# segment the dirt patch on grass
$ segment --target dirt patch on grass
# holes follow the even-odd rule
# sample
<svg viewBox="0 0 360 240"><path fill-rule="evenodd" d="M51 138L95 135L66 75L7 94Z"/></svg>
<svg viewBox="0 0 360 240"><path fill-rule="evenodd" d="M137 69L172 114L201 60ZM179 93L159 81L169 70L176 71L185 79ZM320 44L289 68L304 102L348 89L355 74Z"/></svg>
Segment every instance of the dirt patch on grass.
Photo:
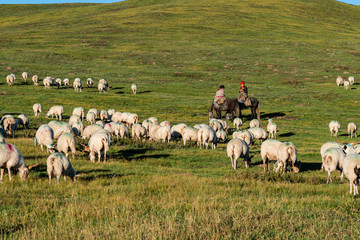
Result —
<svg viewBox="0 0 360 240"><path fill-rule="evenodd" d="M4 96L10 94L10 93L6 91L2 91L1 93L0 91L0 96Z"/></svg>

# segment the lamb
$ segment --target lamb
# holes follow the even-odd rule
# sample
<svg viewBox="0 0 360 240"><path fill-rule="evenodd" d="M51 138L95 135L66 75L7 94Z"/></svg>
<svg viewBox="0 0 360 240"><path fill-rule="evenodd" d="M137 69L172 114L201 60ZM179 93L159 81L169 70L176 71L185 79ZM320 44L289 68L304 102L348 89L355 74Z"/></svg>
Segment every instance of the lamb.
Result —
<svg viewBox="0 0 360 240"><path fill-rule="evenodd" d="M107 111L105 110L101 110L100 113L100 119L103 121L107 121L109 119L109 115Z"/></svg>
<svg viewBox="0 0 360 240"><path fill-rule="evenodd" d="M75 92L82 92L82 86L81 79L79 78L75 78L74 83L73 81L73 85Z"/></svg>
<svg viewBox="0 0 360 240"><path fill-rule="evenodd" d="M354 84L354 77L352 76L351 75L348 79L348 80L351 86L352 85Z"/></svg>
<svg viewBox="0 0 360 240"><path fill-rule="evenodd" d="M245 167L248 168L251 160L249 156L249 148L248 144L244 141L240 139L234 138L227 144L227 156L230 157L231 163L235 171L237 167L237 162L240 157L244 158L245 163Z"/></svg>
<svg viewBox="0 0 360 240"><path fill-rule="evenodd" d="M119 124L120 123L115 123L115 134L117 137L118 140L120 135L121 138L130 138L130 134L129 129L126 125L121 123Z"/></svg>
<svg viewBox="0 0 360 240"><path fill-rule="evenodd" d="M234 126L235 129L236 127L236 130L240 130L239 129L243 124L243 122L241 118L237 117L236 117L233 122Z"/></svg>
<svg viewBox="0 0 360 240"><path fill-rule="evenodd" d="M58 89L60 89L62 81L60 78L57 78L55 81L57 85Z"/></svg>
<svg viewBox="0 0 360 240"><path fill-rule="evenodd" d="M137 114L131 113L133 114L129 114L126 120L127 125L130 126L133 124L138 123L138 120L139 118Z"/></svg>
<svg viewBox="0 0 360 240"><path fill-rule="evenodd" d="M237 130L239 131L235 131L232 136L233 138L237 138L242 140L246 142L249 146L251 145L254 139L254 137L252 133L247 130Z"/></svg>
<svg viewBox="0 0 360 240"><path fill-rule="evenodd" d="M147 131L145 127L140 124L136 123L138 124L133 124L132 127L132 137L141 140L139 139L144 139L146 137L147 133Z"/></svg>
<svg viewBox="0 0 360 240"><path fill-rule="evenodd" d="M91 151L90 152L90 160L93 162L95 162L95 152L99 153L98 154L98 162L100 162L101 158L101 150L105 151L104 152L104 161L106 161L106 153L109 149L109 142L106 134L104 133L97 133L93 135L90 138L87 150Z"/></svg>
<svg viewBox="0 0 360 240"><path fill-rule="evenodd" d="M156 132L161 126L158 124L152 123L154 124L150 124L149 129L149 137L151 140L155 140L156 139L155 136Z"/></svg>
<svg viewBox="0 0 360 240"><path fill-rule="evenodd" d="M272 119L268 119L267 131L269 132L269 138L275 138L276 140L277 129L277 125L271 121L273 120Z"/></svg>
<svg viewBox="0 0 360 240"><path fill-rule="evenodd" d="M49 178L49 183L50 185L52 176L55 176L57 180L58 185L59 184L61 175L64 175L64 180L66 183L66 176L69 176L73 181L77 181L77 177L76 173L71 164L69 160L64 154L60 153L57 152L50 155L47 159L47 171Z"/></svg>
<svg viewBox="0 0 360 240"><path fill-rule="evenodd" d="M96 120L96 118L95 120L96 116L94 112L88 112L86 116L86 121L90 124L95 124Z"/></svg>
<svg viewBox="0 0 360 240"><path fill-rule="evenodd" d="M62 120L62 115L64 111L62 106L58 105L54 106L52 106L46 115L47 119L51 114L52 119L54 114L56 117L56 119Z"/></svg>
<svg viewBox="0 0 360 240"><path fill-rule="evenodd" d="M134 95L136 95L137 89L137 85L136 84L132 84L131 87L131 89Z"/></svg>
<svg viewBox="0 0 360 240"><path fill-rule="evenodd" d="M358 193L358 186L360 179L360 155L356 154L350 154L345 157L343 164L343 171L345 175L349 180L350 186L350 195L352 192L352 186L354 186L354 198Z"/></svg>
<svg viewBox="0 0 360 240"><path fill-rule="evenodd" d="M88 88L91 88L93 86L94 82L94 80L92 78L88 78L87 80L87 84Z"/></svg>
<svg viewBox="0 0 360 240"><path fill-rule="evenodd" d="M4 182L3 181L4 168L7 168L10 182L12 180L11 173L11 168L17 168L19 172L19 176L21 180L25 180L29 173L29 169L26 166L25 160L15 145L12 144L0 143L0 159L1 173L0 182Z"/></svg>
<svg viewBox="0 0 360 240"><path fill-rule="evenodd" d="M69 78L65 78L63 81L65 87L68 88L70 84L70 82Z"/></svg>
<svg viewBox="0 0 360 240"><path fill-rule="evenodd" d="M336 83L338 87L343 84L344 84L344 81L342 77L340 76L338 76L336 80Z"/></svg>
<svg viewBox="0 0 360 240"><path fill-rule="evenodd" d="M71 128L70 124L69 124L65 122L52 121L47 124L51 127L52 131L53 129L54 138L57 139L64 133L70 133L72 132L72 128Z"/></svg>
<svg viewBox="0 0 360 240"><path fill-rule="evenodd" d="M69 125L71 126L76 122L81 122L81 117L78 115L72 115L69 119Z"/></svg>
<svg viewBox="0 0 360 240"><path fill-rule="evenodd" d="M83 121L84 117L84 109L81 107L77 107L73 109L72 114L73 115L79 115L81 117L81 121Z"/></svg>
<svg viewBox="0 0 360 240"><path fill-rule="evenodd" d="M168 141L167 142L169 143L171 139L171 131L170 126L162 126L160 127L159 127L155 133L155 140L160 141L160 140L164 142Z"/></svg>
<svg viewBox="0 0 360 240"><path fill-rule="evenodd" d="M172 138L177 139L177 138L181 138L182 136L182 132L185 127L187 127L187 125L183 123L179 123L181 124L174 125L171 129L171 134Z"/></svg>
<svg viewBox="0 0 360 240"><path fill-rule="evenodd" d="M47 148L47 152L53 152L54 150L54 146L53 141L54 137L54 133L52 129L49 125L45 124L44 124L40 126L36 132L35 139L34 137L34 141L35 147L38 143L41 147L41 151L43 151L43 146L44 144Z"/></svg>
<svg viewBox="0 0 360 240"><path fill-rule="evenodd" d="M27 81L28 75L28 73L27 72L23 72L22 75L22 79L23 77L24 81Z"/></svg>
<svg viewBox="0 0 360 240"><path fill-rule="evenodd" d="M155 117L151 117L147 119L156 124L158 124L158 119Z"/></svg>
<svg viewBox="0 0 360 240"><path fill-rule="evenodd" d="M99 82L99 84L103 84L105 87L105 88L109 89L109 85L107 80L103 79L100 79Z"/></svg>
<svg viewBox="0 0 360 240"><path fill-rule="evenodd" d="M222 141L220 142L225 142L227 138L227 134L225 130L221 129L216 132L216 136L219 142Z"/></svg>
<svg viewBox="0 0 360 240"><path fill-rule="evenodd" d="M259 120L255 119L254 119L252 120L251 120L249 124L250 128L255 128L256 127L260 128L261 126L261 124Z"/></svg>
<svg viewBox="0 0 360 240"><path fill-rule="evenodd" d="M14 84L15 80L13 76L11 75L7 75L6 80L9 86L12 86L10 85Z"/></svg>
<svg viewBox="0 0 360 240"><path fill-rule="evenodd" d="M43 108L41 104L39 103L35 103L33 106L34 115L38 117L39 117L41 112L42 112Z"/></svg>
<svg viewBox="0 0 360 240"><path fill-rule="evenodd" d="M85 139L90 138L90 137L94 132L98 130L103 129L100 125L96 124L91 124L93 125L90 125L86 127L85 128L82 135L83 137L81 138Z"/></svg>
<svg viewBox="0 0 360 240"><path fill-rule="evenodd" d="M38 75L33 75L32 78L32 80L34 84L34 86L38 86L38 83L39 79Z"/></svg>
<svg viewBox="0 0 360 240"><path fill-rule="evenodd" d="M98 86L99 93L105 93L106 91L106 87L103 83L99 83Z"/></svg>
<svg viewBox="0 0 360 240"><path fill-rule="evenodd" d="M343 172L342 172L345 155L344 151L341 149L337 147L333 148L331 148L327 149L324 153L324 155L322 158L322 164L326 172L327 170L328 174L327 185L331 180L331 172L337 170L335 169L339 169L341 172L340 180L344 179L343 178Z"/></svg>
<svg viewBox="0 0 360 240"><path fill-rule="evenodd" d="M76 141L74 136L70 133L63 133L59 138L57 142L57 148L59 152L63 152L68 158L68 151L70 147L72 153L73 159L75 159L76 147Z"/></svg>
<svg viewBox="0 0 360 240"><path fill-rule="evenodd" d="M185 146L187 141L193 141L198 143L196 144L199 144L198 139L198 132L199 130L195 128L189 127L185 127L182 132L182 137L184 145Z"/></svg>
<svg viewBox="0 0 360 240"><path fill-rule="evenodd" d="M93 112L95 114L95 118L98 118L99 116L99 111L97 109L93 108L89 110L88 113L91 112Z"/></svg>
<svg viewBox="0 0 360 240"><path fill-rule="evenodd" d="M286 169L287 162L291 162L292 166L293 172L299 172L300 168L300 162L297 161L297 151L294 144L290 142L282 142L279 146L278 148L277 157L280 164L279 163L279 167L282 166L283 166L283 173L285 173ZM276 169L274 170L276 171L280 170L278 169L280 168Z"/></svg>
<svg viewBox="0 0 360 240"><path fill-rule="evenodd" d="M19 115L18 116L18 125L22 125L24 129L25 126L28 130L29 126L29 119L25 114L21 114Z"/></svg>
<svg viewBox="0 0 360 240"><path fill-rule="evenodd" d="M84 124L80 121L76 122L71 125L72 129L72 131L73 131L75 135L80 136L78 135L83 135L84 128L85 128Z"/></svg>
<svg viewBox="0 0 360 240"><path fill-rule="evenodd" d="M333 134L336 138L337 136L337 134L340 128L340 123L338 121L334 120L332 120L329 124L329 129L331 133L330 137L331 136L332 138Z"/></svg>
<svg viewBox="0 0 360 240"><path fill-rule="evenodd" d="M348 131L349 137L353 138L353 136L357 137L357 132L356 134L357 129L357 125L354 123L352 122L348 124L348 129L347 127Z"/></svg>
<svg viewBox="0 0 360 240"><path fill-rule="evenodd" d="M349 86L350 86L350 82L346 80L344 82L344 89L347 90L348 90Z"/></svg>
<svg viewBox="0 0 360 240"><path fill-rule="evenodd" d="M266 140L268 135L267 133L268 132L263 129L259 127L255 127L253 128L249 128L248 131L252 133L254 137L254 139L261 140L259 141L263 140Z"/></svg>
<svg viewBox="0 0 360 240"><path fill-rule="evenodd" d="M50 89L51 84L52 86L52 81L51 77L46 77L45 79L44 77L43 83L45 90Z"/></svg>
<svg viewBox="0 0 360 240"><path fill-rule="evenodd" d="M216 147L217 141L216 134L213 129L203 128L201 128L198 132L198 140L200 144L200 150L202 146L207 149L210 142L212 145L212 149L215 149Z"/></svg>

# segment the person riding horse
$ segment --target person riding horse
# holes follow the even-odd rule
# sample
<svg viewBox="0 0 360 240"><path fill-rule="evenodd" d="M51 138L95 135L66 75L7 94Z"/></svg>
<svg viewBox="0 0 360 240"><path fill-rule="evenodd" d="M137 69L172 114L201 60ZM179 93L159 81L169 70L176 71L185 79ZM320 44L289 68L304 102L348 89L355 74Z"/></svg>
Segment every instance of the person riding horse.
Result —
<svg viewBox="0 0 360 240"><path fill-rule="evenodd" d="M221 85L217 91L216 92L214 99L214 103L220 104L224 103L225 99L226 101L225 94L225 89L224 85Z"/></svg>
<svg viewBox="0 0 360 240"><path fill-rule="evenodd" d="M250 99L248 97L248 88L246 87L244 82L242 81L240 84L241 86L239 90L239 92L238 101L243 104L247 107L250 107L251 105Z"/></svg>

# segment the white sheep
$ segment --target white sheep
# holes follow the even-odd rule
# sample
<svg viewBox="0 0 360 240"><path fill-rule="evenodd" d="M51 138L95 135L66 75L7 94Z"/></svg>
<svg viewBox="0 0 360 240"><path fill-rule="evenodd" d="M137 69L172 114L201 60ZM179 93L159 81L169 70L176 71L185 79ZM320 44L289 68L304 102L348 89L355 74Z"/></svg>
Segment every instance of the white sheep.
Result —
<svg viewBox="0 0 360 240"><path fill-rule="evenodd" d="M33 106L34 115L38 117L39 117L41 112L42 112L43 108L41 104L39 103L35 103Z"/></svg>
<svg viewBox="0 0 360 240"><path fill-rule="evenodd" d="M327 149L336 147L337 148L342 149L343 151L344 145L336 142L328 142L323 144L320 150L321 157L323 160L324 154L324 153ZM321 171L323 168L323 164L321 167Z"/></svg>
<svg viewBox="0 0 360 240"><path fill-rule="evenodd" d="M59 78L58 77L55 81L58 88L58 90L61 86L62 80Z"/></svg>
<svg viewBox="0 0 360 240"><path fill-rule="evenodd" d="M166 126L171 127L171 125L169 121L164 121L160 123L160 126Z"/></svg>
<svg viewBox="0 0 360 240"><path fill-rule="evenodd" d="M156 124L158 124L159 123L157 118L155 117L151 117L147 119Z"/></svg>
<svg viewBox="0 0 360 240"><path fill-rule="evenodd" d="M81 79L79 78L75 78L74 82L73 83L73 87L76 93L77 92L82 92L82 86Z"/></svg>
<svg viewBox="0 0 360 240"><path fill-rule="evenodd" d="M169 143L171 139L171 129L170 127L165 125L166 126L160 126L155 133L155 140L157 141L161 141L165 142L167 141Z"/></svg>
<svg viewBox="0 0 360 240"><path fill-rule="evenodd" d="M119 123L111 122L110 123L106 123L103 128L108 131L113 135L115 134L116 123L117 124Z"/></svg>
<svg viewBox="0 0 360 240"><path fill-rule="evenodd" d="M237 167L237 162L240 157L244 158L245 166L247 169L249 166L250 161L249 152L249 148L248 144L244 141L240 139L235 138L231 140L230 140L228 144L227 145L227 156L230 157L231 163L233 168L236 169Z"/></svg>
<svg viewBox="0 0 360 240"><path fill-rule="evenodd" d="M146 138L147 134L147 131L145 127L140 124L133 124L132 127L132 137L139 140Z"/></svg>
<svg viewBox="0 0 360 240"><path fill-rule="evenodd" d="M81 107L75 107L72 112L72 115L79 115L81 117L81 121L83 121L84 117L84 109Z"/></svg>
<svg viewBox="0 0 360 240"><path fill-rule="evenodd" d="M34 137L34 141L35 147L38 143L41 147L41 151L43 151L43 146L44 144L47 148L47 152L53 152L54 150L54 143L53 145L54 134L52 129L49 125L45 124L44 124L40 126L36 132L35 139Z"/></svg>
<svg viewBox="0 0 360 240"><path fill-rule="evenodd" d="M90 151L90 160L93 162L95 162L95 151L98 155L98 162L100 162L101 158L101 150L105 151L104 152L104 161L106 161L106 153L109 149L109 145L108 136L104 133L94 133L90 138L87 150Z"/></svg>
<svg viewBox="0 0 360 240"><path fill-rule="evenodd" d="M47 77L43 79L43 83L45 90L48 89L50 89L51 84L52 86L52 81L51 77Z"/></svg>
<svg viewBox="0 0 360 240"><path fill-rule="evenodd" d="M223 131L224 129L227 133L230 128L228 124L225 120L220 119L216 119L222 124Z"/></svg>
<svg viewBox="0 0 360 240"><path fill-rule="evenodd" d="M0 123L1 125L3 124L5 132L8 132L8 134L13 135L14 135L15 131L17 130L18 122L14 117L15 116L9 115L4 115L1 119Z"/></svg>
<svg viewBox="0 0 360 240"><path fill-rule="evenodd" d="M208 125L203 123L202 124L198 124L193 127L197 129L200 130L202 128L212 128Z"/></svg>
<svg viewBox="0 0 360 240"><path fill-rule="evenodd" d="M51 107L46 115L47 119L51 114L51 117L52 119L54 114L56 117L56 119L62 120L62 115L64 111L63 107L59 105L56 105Z"/></svg>
<svg viewBox="0 0 360 240"><path fill-rule="evenodd" d="M95 118L98 118L99 116L99 112L96 108L92 108L90 109L89 109L88 113L91 112L93 112L95 114Z"/></svg>
<svg viewBox="0 0 360 240"><path fill-rule="evenodd" d="M338 76L336 80L336 83L338 87L343 84L344 84L344 81L342 77L340 76Z"/></svg>
<svg viewBox="0 0 360 240"><path fill-rule="evenodd" d="M257 119L252 119L249 124L250 128L255 128L256 127L260 128L261 126L261 124L259 120Z"/></svg>
<svg viewBox="0 0 360 240"><path fill-rule="evenodd" d="M99 120L95 122L95 124L100 125L103 129L106 123L103 121Z"/></svg>
<svg viewBox="0 0 360 240"><path fill-rule="evenodd" d="M248 131L252 133L254 137L254 139L261 140L266 140L268 135L266 130L263 129L259 127L252 127L254 128L249 128Z"/></svg>
<svg viewBox="0 0 360 240"><path fill-rule="evenodd" d="M360 176L360 155L358 154L350 154L345 157L343 165L343 171L345 175L349 180L350 186L350 195L352 192L352 186L354 186L354 190L353 192L355 197L358 193L358 188Z"/></svg>
<svg viewBox="0 0 360 240"><path fill-rule="evenodd" d="M91 124L93 125L90 125L86 127L85 128L83 132L82 137L84 139L90 138L90 137L94 132L98 130L103 129L100 125L96 124Z"/></svg>
<svg viewBox="0 0 360 240"><path fill-rule="evenodd" d="M23 77L24 81L27 81L28 75L28 73L27 72L23 72L22 75L22 79Z"/></svg>
<svg viewBox="0 0 360 240"><path fill-rule="evenodd" d="M105 93L106 91L106 87L103 83L99 83L98 85L98 89L99 93Z"/></svg>
<svg viewBox="0 0 360 240"><path fill-rule="evenodd" d="M348 131L349 137L353 138L353 136L357 137L357 132L356 134L357 129L357 125L354 123L352 122L348 124L348 128L347 129Z"/></svg>
<svg viewBox="0 0 360 240"><path fill-rule="evenodd" d="M10 182L12 180L11 173L11 168L17 168L19 172L19 177L23 180L25 180L29 172L29 170L26 166L25 160L15 145L12 144L0 143L0 159L1 173L0 182L4 182L3 181L4 168L7 168Z"/></svg>
<svg viewBox="0 0 360 240"><path fill-rule="evenodd" d="M182 132L182 138L184 146L185 146L187 141L193 142L192 141L197 143L198 144L199 144L198 137L198 132L199 130L195 128L191 127L185 127Z"/></svg>
<svg viewBox="0 0 360 240"><path fill-rule="evenodd" d="M216 134L217 139L220 143L221 140L221 142L225 142L227 138L227 134L225 130L221 129L217 131Z"/></svg>
<svg viewBox="0 0 360 240"><path fill-rule="evenodd" d="M130 126L133 124L138 123L138 119L139 119L138 115L134 113L132 113L128 115L126 121L127 125Z"/></svg>
<svg viewBox="0 0 360 240"><path fill-rule="evenodd" d="M350 86L350 82L346 80L344 82L344 89L347 90L348 90L349 86Z"/></svg>
<svg viewBox="0 0 360 240"><path fill-rule="evenodd" d="M335 169L339 169L341 172L340 180L344 179L343 178L343 172L342 172L345 155L345 154L343 150L337 147L333 148L331 148L327 149L324 153L324 155L322 158L322 165L326 172L327 170L328 174L327 185L331 180L331 172L337 170Z"/></svg>
<svg viewBox="0 0 360 240"><path fill-rule="evenodd" d="M69 122L70 127L71 126L76 122L80 121L81 123L81 117L78 115L72 115L71 117L70 115Z"/></svg>
<svg viewBox="0 0 360 240"><path fill-rule="evenodd" d="M34 84L34 86L38 86L38 83L39 79L38 75L33 75L32 78L32 80Z"/></svg>
<svg viewBox="0 0 360 240"><path fill-rule="evenodd" d="M334 120L332 120L329 124L329 129L331 133L330 137L331 136L332 138L333 134L336 138L337 136L337 134L340 128L340 123L338 121Z"/></svg>
<svg viewBox="0 0 360 240"><path fill-rule="evenodd" d="M122 113L120 112L116 112L114 113L113 113L111 117L111 121L117 123L121 123L122 115Z"/></svg>
<svg viewBox="0 0 360 240"><path fill-rule="evenodd" d="M149 130L149 134L148 132L150 140L154 140L156 139L155 136L156 132L161 126L158 124L152 123L151 125L150 123Z"/></svg>
<svg viewBox="0 0 360 240"><path fill-rule="evenodd" d="M53 129L54 138L57 139L64 133L71 133L72 131L72 129L69 123L65 122L52 121L47 124L51 127L52 131Z"/></svg>
<svg viewBox="0 0 360 240"><path fill-rule="evenodd" d="M72 129L72 130L74 133L74 134L78 136L83 135L84 128L85 128L84 124L80 121L79 121L77 122L76 122L71 125Z"/></svg>
<svg viewBox="0 0 360 240"><path fill-rule="evenodd" d="M104 79L100 79L99 82L99 83L104 84L104 85L108 90L109 86L108 81Z"/></svg>
<svg viewBox="0 0 360 240"><path fill-rule="evenodd" d="M148 119L147 119L142 122L142 127L143 125L146 129L147 133L149 133L151 123L152 124L154 123Z"/></svg>
<svg viewBox="0 0 360 240"><path fill-rule="evenodd" d="M212 149L214 149L216 148L217 140L215 131L213 129L205 128L200 128L198 132L198 139L200 147L200 148L203 147L207 149L210 142L212 145Z"/></svg>
<svg viewBox="0 0 360 240"><path fill-rule="evenodd" d="M87 85L90 89L93 85L94 83L94 81L92 78L88 78L87 81Z"/></svg>
<svg viewBox="0 0 360 240"><path fill-rule="evenodd" d="M352 85L354 84L354 77L352 76L351 75L348 79L348 80L351 86Z"/></svg>
<svg viewBox="0 0 360 240"><path fill-rule="evenodd" d="M86 116L86 121L90 124L95 124L96 120L96 116L94 112L88 112Z"/></svg>
<svg viewBox="0 0 360 240"><path fill-rule="evenodd" d="M243 124L243 120L241 118L237 117L236 117L233 122L234 127L236 130L240 130L239 129Z"/></svg>
<svg viewBox="0 0 360 240"><path fill-rule="evenodd" d="M11 75L7 75L6 80L9 86L12 86L10 85L14 84L15 80L13 76Z"/></svg>
<svg viewBox="0 0 360 240"><path fill-rule="evenodd" d="M283 143L277 140L275 140L269 139L265 141L264 140L261 146L261 157L263 161L264 172L266 172L266 167L268 171L269 169L269 161L273 160L277 161L278 159L278 152L279 146Z"/></svg>
<svg viewBox="0 0 360 240"><path fill-rule="evenodd" d="M246 142L249 146L251 145L254 139L254 137L252 133L247 130L243 129L245 130L240 130L233 132L232 136L233 138L237 138L242 140Z"/></svg>
<svg viewBox="0 0 360 240"><path fill-rule="evenodd" d="M66 176L69 176L73 181L77 181L77 177L76 173L71 164L69 160L64 154L60 153L57 152L50 155L47 159L47 171L49 179L49 183L50 185L52 176L55 176L57 180L58 185L60 181L60 178L63 174L64 178L64 181L66 181Z"/></svg>
<svg viewBox="0 0 360 240"><path fill-rule="evenodd" d="M137 85L136 84L132 84L131 87L131 91L132 89L133 94L136 94L137 90Z"/></svg>
<svg viewBox="0 0 360 240"><path fill-rule="evenodd" d="M70 133L63 133L59 138L57 142L57 148L59 152L63 152L68 158L68 155L69 147L72 153L73 159L75 159L76 149L76 141L74 136Z"/></svg>
<svg viewBox="0 0 360 240"><path fill-rule="evenodd" d="M277 129L277 125L271 121L273 120L272 119L268 119L267 131L269 132L269 138L275 138L276 140Z"/></svg>
<svg viewBox="0 0 360 240"><path fill-rule="evenodd" d="M70 82L69 78L65 78L63 81L64 86L67 88L70 86Z"/></svg>
<svg viewBox="0 0 360 240"><path fill-rule="evenodd" d="M112 117L115 112L116 112L115 109L111 108L107 111L109 115L109 116L110 121Z"/></svg>
<svg viewBox="0 0 360 240"><path fill-rule="evenodd" d="M29 126L29 119L25 114L21 114L19 115L18 116L18 125L22 125L24 129L25 126L28 130Z"/></svg>
<svg viewBox="0 0 360 240"><path fill-rule="evenodd" d="M211 120L210 118L209 125L215 132L221 129L223 129L223 125L216 119L212 118Z"/></svg>
<svg viewBox="0 0 360 240"><path fill-rule="evenodd" d="M181 138L182 136L182 132L185 127L187 127L187 125L183 123L179 123L181 124L174 125L171 129L171 133L172 139L173 137L176 141L177 138Z"/></svg>
<svg viewBox="0 0 360 240"><path fill-rule="evenodd" d="M299 172L299 167L300 163L297 160L297 152L296 148L294 144L290 142L282 142L279 146L278 148L277 157L280 164L279 166L283 166L283 172L284 174L286 170L286 166L288 162L292 164L293 173L294 172ZM280 168L276 169L274 170L276 171L280 170L278 169Z"/></svg>
<svg viewBox="0 0 360 240"><path fill-rule="evenodd" d="M100 113L100 119L103 121L107 121L109 119L109 115L107 111L105 110L101 110Z"/></svg>
<svg viewBox="0 0 360 240"><path fill-rule="evenodd" d="M115 130L114 132L117 137L118 140L120 135L121 138L130 138L130 133L129 129L125 124L121 123L114 123L115 125Z"/></svg>

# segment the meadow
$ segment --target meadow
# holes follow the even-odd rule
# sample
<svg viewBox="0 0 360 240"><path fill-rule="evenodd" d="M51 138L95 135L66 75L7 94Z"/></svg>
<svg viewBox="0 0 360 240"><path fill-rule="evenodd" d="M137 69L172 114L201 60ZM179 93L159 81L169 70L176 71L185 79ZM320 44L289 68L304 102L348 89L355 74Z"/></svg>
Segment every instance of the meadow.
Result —
<svg viewBox="0 0 360 240"><path fill-rule="evenodd" d="M104 4L0 5L2 16L0 22L0 115L25 113L30 119L30 128L17 130L14 137L6 136L6 142L16 144L29 166L40 162L24 182L16 175L11 183L6 175L0 187L0 238L5 239L201 239L354 239L359 235L359 199L350 195L348 181L339 182L339 173L332 172L333 183L326 185L327 173L321 171L320 146L327 141L336 141L330 135L328 123L335 119L341 123L340 142L357 142L358 138L349 140L346 130L348 122L358 122L360 79L359 55L360 8L330 0L265 0L259 3L249 0L167 0L127 0L119 3ZM226 96L236 97L242 80L246 82L250 95L260 99L261 123L265 128L269 117L279 126L278 141L292 141L297 148L298 158L302 163L302 171L297 174L263 173L259 142L251 147L252 163L247 170L240 161L238 170L233 170L226 154L226 143L222 143L214 150L173 142L169 144L128 140L121 140L111 145L107 162L92 163L78 145L77 159L71 162L81 176L78 182L69 181L49 184L46 169L47 153L34 146L33 137L39 126L50 121L43 112L39 118L33 116L32 104L41 102L45 112L53 105L63 105L66 122L74 107L93 108L138 113L141 122L151 116L176 124L182 122L192 126L199 123L208 123L208 111L218 86L225 85ZM52 89L45 91L42 85L35 87L29 79L27 83L20 79L23 71L40 77L81 78L84 86L87 77L94 77L96 85L100 77L109 80L110 88L106 94L99 94L96 88L84 88L82 93L77 93L71 88ZM335 85L337 75L345 77L355 76L355 84L348 90ZM17 75L15 86L7 86L5 78L10 72ZM249 126L250 110L244 110L244 129ZM133 95L129 87L135 82L139 89L137 95Z"/></svg>

